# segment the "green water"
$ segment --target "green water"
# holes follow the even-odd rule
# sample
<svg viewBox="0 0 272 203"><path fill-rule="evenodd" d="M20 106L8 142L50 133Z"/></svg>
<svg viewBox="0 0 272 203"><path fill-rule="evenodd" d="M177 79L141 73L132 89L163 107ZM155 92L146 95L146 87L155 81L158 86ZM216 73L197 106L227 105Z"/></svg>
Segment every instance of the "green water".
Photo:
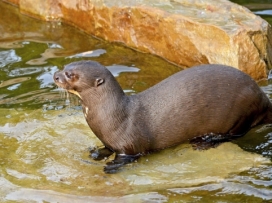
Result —
<svg viewBox="0 0 272 203"><path fill-rule="evenodd" d="M77 98L60 91L53 83L52 75L56 71L62 69L64 65L73 61L88 59L98 61L110 69L128 95L142 91L181 69L157 57L137 52L120 45L106 42L89 36L71 27L57 23L45 23L19 14L15 8L0 1L0 140L0 202L129 202L268 202L272 200L272 130L271 126L261 126L252 130L245 136L237 140L223 144L217 148L204 151L193 151L188 143L143 157L136 163L129 165L120 173L112 175L104 174L102 169L105 161L95 162L88 158L88 147L100 146L101 144L90 130L85 121ZM264 83L261 87L272 99L272 83ZM252 5L253 1L244 1L243 3ZM264 15L268 20L272 15ZM270 6L270 1L263 2Z"/></svg>

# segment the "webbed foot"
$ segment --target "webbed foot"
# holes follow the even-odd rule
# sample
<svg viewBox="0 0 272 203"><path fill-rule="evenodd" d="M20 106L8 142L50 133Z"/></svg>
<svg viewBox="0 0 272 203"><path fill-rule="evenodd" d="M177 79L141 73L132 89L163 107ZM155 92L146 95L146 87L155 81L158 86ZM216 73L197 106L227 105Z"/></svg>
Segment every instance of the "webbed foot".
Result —
<svg viewBox="0 0 272 203"><path fill-rule="evenodd" d="M113 154L114 152L108 148L104 147L100 148L98 148L90 149L90 154L89 156L94 160L98 160L96 161L101 160L107 158Z"/></svg>
<svg viewBox="0 0 272 203"><path fill-rule="evenodd" d="M225 135L215 134L211 133L203 136L197 137L194 138L190 140L190 144L192 145L193 149L198 150L206 150L212 148L214 148L218 146L223 143L231 140L231 136L227 134Z"/></svg>
<svg viewBox="0 0 272 203"><path fill-rule="evenodd" d="M129 163L131 163L137 160L140 156L139 154L135 155L118 154L116 154L115 159L105 164L107 165L104 168L104 172L110 174L117 173L121 168L123 166Z"/></svg>
<svg viewBox="0 0 272 203"><path fill-rule="evenodd" d="M201 138L197 139L194 139L190 141L190 143L192 146L194 150L207 150L211 148L215 148L224 142L220 141L214 142L209 142L201 140Z"/></svg>

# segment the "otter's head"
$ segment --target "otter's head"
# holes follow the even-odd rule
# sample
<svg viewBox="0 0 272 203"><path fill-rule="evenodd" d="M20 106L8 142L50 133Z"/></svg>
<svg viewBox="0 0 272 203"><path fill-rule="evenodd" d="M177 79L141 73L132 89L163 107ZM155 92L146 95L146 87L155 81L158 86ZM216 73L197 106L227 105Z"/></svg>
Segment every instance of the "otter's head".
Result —
<svg viewBox="0 0 272 203"><path fill-rule="evenodd" d="M69 64L64 67L64 70L55 73L54 76L54 80L57 86L62 88L82 98L82 95L84 95L84 92L88 91L89 92L96 89L100 86L104 85L105 81L108 80L115 80L111 73L105 67L98 63L93 61L81 61L77 62L74 62Z"/></svg>

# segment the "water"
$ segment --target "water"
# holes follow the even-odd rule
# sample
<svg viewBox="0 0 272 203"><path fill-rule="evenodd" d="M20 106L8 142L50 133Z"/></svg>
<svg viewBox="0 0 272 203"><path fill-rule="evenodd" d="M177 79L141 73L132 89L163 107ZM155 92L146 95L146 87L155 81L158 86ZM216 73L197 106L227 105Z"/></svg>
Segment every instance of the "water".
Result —
<svg viewBox="0 0 272 203"><path fill-rule="evenodd" d="M267 202L272 200L272 126L261 126L252 130L245 136L237 140L223 144L217 148L204 151L194 151L187 143L143 157L136 163L130 164L120 173L112 175L104 174L102 169L105 161L95 162L88 158L88 147L102 146L87 126L77 98L62 92L54 85L52 76L55 71L62 69L64 64L84 59L89 59L97 61L108 67L116 77L118 81L127 94L133 94L142 91L181 69L157 57L137 52L117 44L113 44L88 36L81 32L70 27L57 23L45 23L20 15L15 8L0 2L0 107L0 202L181 202ZM262 82L261 87L272 98L272 83ZM257 11L267 11L263 8ZM259 9L261 3L256 5Z"/></svg>

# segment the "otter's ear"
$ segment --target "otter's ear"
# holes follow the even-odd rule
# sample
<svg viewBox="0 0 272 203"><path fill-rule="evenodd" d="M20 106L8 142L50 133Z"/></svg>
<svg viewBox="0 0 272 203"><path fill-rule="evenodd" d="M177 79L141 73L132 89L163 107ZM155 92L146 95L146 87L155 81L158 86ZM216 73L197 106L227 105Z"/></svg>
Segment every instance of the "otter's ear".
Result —
<svg viewBox="0 0 272 203"><path fill-rule="evenodd" d="M99 86L104 83L104 79L100 78L96 78L95 83L96 88L98 86Z"/></svg>

